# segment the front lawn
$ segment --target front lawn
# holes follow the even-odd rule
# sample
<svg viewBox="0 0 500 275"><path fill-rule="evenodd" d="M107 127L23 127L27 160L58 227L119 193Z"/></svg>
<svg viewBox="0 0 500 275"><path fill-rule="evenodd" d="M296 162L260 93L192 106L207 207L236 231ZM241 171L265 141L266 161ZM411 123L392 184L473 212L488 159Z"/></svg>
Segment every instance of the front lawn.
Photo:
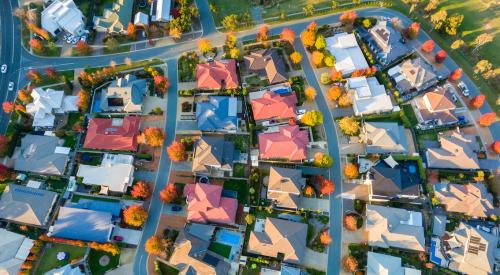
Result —
<svg viewBox="0 0 500 275"><path fill-rule="evenodd" d="M91 274L96 275L101 275L105 273L107 271L113 269L119 265L120 254L114 256L111 254L100 251L94 250L92 249L89 254L88 261L89 266L91 271ZM99 260L103 257L109 257L109 263L105 264L107 260L103 259L101 264Z"/></svg>
<svg viewBox="0 0 500 275"><path fill-rule="evenodd" d="M191 82L196 80L195 77L197 64L201 63L200 62L199 56L195 53L197 52L191 51L193 52L189 52L185 53L179 58L178 63L178 71L179 81L182 82Z"/></svg>
<svg viewBox="0 0 500 275"><path fill-rule="evenodd" d="M175 275L179 274L179 270L175 268L174 267L164 263L161 261L156 261L155 263L155 267L157 265L159 273L159 274L164 275Z"/></svg>
<svg viewBox="0 0 500 275"><path fill-rule="evenodd" d="M229 258L232 246L231 248L231 246L216 242L212 242L209 247L208 250L209 250L222 256L226 258Z"/></svg>
<svg viewBox="0 0 500 275"><path fill-rule="evenodd" d="M251 5L252 7L251 1L243 0L230 0L232 1L224 0L209 0L209 3L216 7L216 13L212 13L213 17L214 17L214 21L217 26L222 26L221 22L225 16L233 14L239 15L243 14L247 12L250 13Z"/></svg>
<svg viewBox="0 0 500 275"><path fill-rule="evenodd" d="M81 199L95 200L98 201L114 202L118 202L118 200L114 199L91 196L87 196L75 194L74 193L71 199L71 202L77 202Z"/></svg>
<svg viewBox="0 0 500 275"><path fill-rule="evenodd" d="M238 195L237 194L238 202L241 204L247 204L248 198L248 184L246 180L238 180L230 179L224 181L223 189L237 191Z"/></svg>
<svg viewBox="0 0 500 275"><path fill-rule="evenodd" d="M51 270L65 265L70 263L73 259L79 259L84 257L86 251L86 247L81 247L55 243L48 243L53 247L49 248L46 247L44 252L39 261L38 269L33 273L36 275L41 275ZM59 261L57 258L57 254L60 252L66 252L68 255L65 260Z"/></svg>

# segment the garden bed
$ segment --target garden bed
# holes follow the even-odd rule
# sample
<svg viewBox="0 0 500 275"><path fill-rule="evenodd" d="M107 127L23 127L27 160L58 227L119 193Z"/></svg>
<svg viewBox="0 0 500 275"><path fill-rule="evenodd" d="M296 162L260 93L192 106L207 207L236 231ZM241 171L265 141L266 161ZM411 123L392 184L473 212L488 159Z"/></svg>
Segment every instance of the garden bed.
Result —
<svg viewBox="0 0 500 275"><path fill-rule="evenodd" d="M200 62L199 56L193 51L185 53L179 58L178 63L178 69L179 81L182 82L191 82L196 80L196 67Z"/></svg>
<svg viewBox="0 0 500 275"><path fill-rule="evenodd" d="M38 267L34 273L36 275L42 275L51 270L68 264L74 260L83 258L86 252L86 247L81 247L63 244L52 243L47 244L52 246L49 248L46 247L39 261ZM69 255L64 260L60 261L57 258L57 254L60 252L65 252Z"/></svg>
<svg viewBox="0 0 500 275"><path fill-rule="evenodd" d="M95 250L91 249L88 258L88 263L92 275L100 275L105 274L106 271L116 268L119 264L120 254L114 256L111 254L100 251ZM109 257L109 262L106 264L101 265L100 260L101 258L106 256Z"/></svg>

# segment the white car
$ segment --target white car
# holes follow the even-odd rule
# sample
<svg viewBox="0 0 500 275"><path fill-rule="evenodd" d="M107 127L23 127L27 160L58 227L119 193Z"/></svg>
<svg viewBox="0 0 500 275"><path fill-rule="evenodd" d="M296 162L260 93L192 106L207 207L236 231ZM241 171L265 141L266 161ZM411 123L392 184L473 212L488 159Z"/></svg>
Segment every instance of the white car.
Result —
<svg viewBox="0 0 500 275"><path fill-rule="evenodd" d="M14 83L13 82L9 82L8 85L8 91L13 91L14 89Z"/></svg>
<svg viewBox="0 0 500 275"><path fill-rule="evenodd" d="M0 71L2 72L0 73L6 73L7 71L7 65L5 64L4 63L1 67Z"/></svg>
<svg viewBox="0 0 500 275"><path fill-rule="evenodd" d="M459 85L457 85L460 90L464 96L468 97L470 95L469 90L465 83L462 81L457 84Z"/></svg>

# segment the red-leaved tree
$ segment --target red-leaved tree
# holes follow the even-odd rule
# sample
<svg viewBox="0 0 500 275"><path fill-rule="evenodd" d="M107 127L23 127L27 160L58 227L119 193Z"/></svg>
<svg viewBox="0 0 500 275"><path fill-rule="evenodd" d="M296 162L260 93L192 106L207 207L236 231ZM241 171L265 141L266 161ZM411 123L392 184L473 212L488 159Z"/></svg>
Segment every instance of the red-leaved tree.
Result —
<svg viewBox="0 0 500 275"><path fill-rule="evenodd" d="M423 43L421 47L422 51L427 52L425 53L429 53L432 52L435 46L435 42L432 40L427 40L427 41Z"/></svg>
<svg viewBox="0 0 500 275"><path fill-rule="evenodd" d="M167 183L167 185L164 189L160 191L160 200L164 202L165 203L170 203L174 201L177 198L178 194L177 189L174 184L174 183L169 182L171 183Z"/></svg>
<svg viewBox="0 0 500 275"><path fill-rule="evenodd" d="M437 52L435 56L435 61L436 63L440 63L444 62L447 56L446 52L443 50L441 50Z"/></svg>
<svg viewBox="0 0 500 275"><path fill-rule="evenodd" d="M491 146L492 150L497 154L500 154L500 141L495 141Z"/></svg>
<svg viewBox="0 0 500 275"><path fill-rule="evenodd" d="M11 113L15 108L15 103L6 101L7 102L3 102L2 105L3 111L6 113Z"/></svg>
<svg viewBox="0 0 500 275"><path fill-rule="evenodd" d="M469 103L470 107L477 109L478 109L483 105L486 98L485 95L481 94L480 94L476 96L475 96L471 99Z"/></svg>
<svg viewBox="0 0 500 275"><path fill-rule="evenodd" d="M165 93L170 86L170 82L169 82L168 78L162 75L156 75L154 78L154 83L155 91L156 91L161 94L165 94Z"/></svg>
<svg viewBox="0 0 500 275"><path fill-rule="evenodd" d="M321 183L320 191L322 195L328 195L334 192L335 186L332 180L324 179Z"/></svg>
<svg viewBox="0 0 500 275"><path fill-rule="evenodd" d="M456 69L450 73L449 80L452 81L456 81L460 79L462 75L462 69L460 68L458 68Z"/></svg>
<svg viewBox="0 0 500 275"><path fill-rule="evenodd" d="M139 181L132 187L131 194L133 198L145 199L148 199L151 195L151 189L149 185L143 181Z"/></svg>
<svg viewBox="0 0 500 275"><path fill-rule="evenodd" d="M479 120L479 124L482 126L487 127L493 124L497 120L496 113L492 112L488 113L486 113L481 116Z"/></svg>
<svg viewBox="0 0 500 275"><path fill-rule="evenodd" d="M166 149L170 159L174 162L179 162L184 160L185 158L185 149L184 145L181 142L175 141Z"/></svg>

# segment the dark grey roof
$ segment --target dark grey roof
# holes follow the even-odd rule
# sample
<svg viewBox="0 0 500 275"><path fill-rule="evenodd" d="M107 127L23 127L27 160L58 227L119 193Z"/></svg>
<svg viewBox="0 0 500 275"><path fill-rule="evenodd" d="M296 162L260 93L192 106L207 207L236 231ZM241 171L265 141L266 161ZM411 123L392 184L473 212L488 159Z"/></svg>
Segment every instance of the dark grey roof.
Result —
<svg viewBox="0 0 500 275"><path fill-rule="evenodd" d="M51 136L46 136L34 135L28 134L22 140L20 150L13 156L14 160L14 169L20 171L32 172L41 174L58 175L63 175L68 159L68 154L56 153L56 147L59 147L61 142L59 138Z"/></svg>
<svg viewBox="0 0 500 275"><path fill-rule="evenodd" d="M369 172L369 176L372 181L372 191L374 196L380 196L392 198L398 195L402 195L419 196L419 182L418 177L416 178L409 175L405 169L403 162L402 162L393 168L389 167L384 161L379 161L376 165L371 168Z"/></svg>
<svg viewBox="0 0 500 275"><path fill-rule="evenodd" d="M380 61L385 65L391 64L391 63L399 58L404 56L410 53L411 49L401 42L402 37L400 33L393 28L391 22L386 20L379 20L376 25L371 28L368 32L371 38L369 41L371 45L377 48L377 55Z"/></svg>

